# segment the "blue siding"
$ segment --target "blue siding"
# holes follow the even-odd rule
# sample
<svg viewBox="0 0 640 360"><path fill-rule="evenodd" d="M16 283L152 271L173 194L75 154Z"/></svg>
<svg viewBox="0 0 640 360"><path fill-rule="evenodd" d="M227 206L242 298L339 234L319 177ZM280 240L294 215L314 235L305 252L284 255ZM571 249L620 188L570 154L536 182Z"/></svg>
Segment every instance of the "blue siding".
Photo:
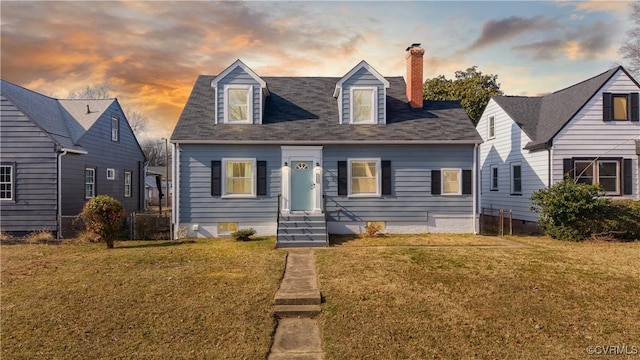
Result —
<svg viewBox="0 0 640 360"><path fill-rule="evenodd" d="M473 195L446 196L431 195L431 170L446 168L472 169L473 153L473 145L426 145L404 146L400 145L388 146L352 146L324 146L323 166L324 170L324 191L327 196L327 213L329 221L425 221L430 214L472 215ZM352 198L337 195L337 161L347 161L348 158L378 158L391 161L392 175L392 195L384 195L379 198Z"/></svg>
<svg viewBox="0 0 640 360"><path fill-rule="evenodd" d="M385 124L385 90L384 85L380 82L381 81L364 68L361 68L352 76L343 83L342 87L343 91L342 102L342 113L343 115L342 124L349 124L351 115L350 103L351 99L350 88L353 87L366 86L377 87L377 93L378 97L377 102L377 124Z"/></svg>
<svg viewBox="0 0 640 360"><path fill-rule="evenodd" d="M229 74L219 81L216 91L217 101L217 105L216 114L218 123L224 123L224 98L225 94L224 89L224 85L249 85L253 86L253 124L261 124L262 110L260 106L262 95L260 84L240 67L235 67Z"/></svg>
<svg viewBox="0 0 640 360"><path fill-rule="evenodd" d="M281 155L280 146L242 146L238 145L222 146L192 145L181 145L180 162L180 222L210 223L225 222L260 221L276 221L277 211L277 198L281 188L280 174L281 170L280 165ZM215 197L211 195L211 161L219 160L223 158L254 158L258 161L267 161L267 195L248 199Z"/></svg>

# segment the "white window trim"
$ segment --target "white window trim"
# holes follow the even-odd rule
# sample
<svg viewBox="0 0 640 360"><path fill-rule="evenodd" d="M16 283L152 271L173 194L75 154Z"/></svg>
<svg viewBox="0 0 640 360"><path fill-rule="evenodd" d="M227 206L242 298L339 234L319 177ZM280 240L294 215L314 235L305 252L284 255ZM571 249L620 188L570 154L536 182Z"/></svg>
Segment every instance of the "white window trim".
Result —
<svg viewBox="0 0 640 360"><path fill-rule="evenodd" d="M132 172L126 171L124 173L124 197L131 197L132 195ZM128 184L127 182L128 179Z"/></svg>
<svg viewBox="0 0 640 360"><path fill-rule="evenodd" d="M90 199L96 196L96 170L95 168L85 167L85 171L83 173L84 179L83 184L84 182L84 190L83 188L85 200L86 199ZM91 196L87 196L86 189L87 182L86 175L87 170L88 170L92 171L93 175L92 189L92 193Z"/></svg>
<svg viewBox="0 0 640 360"><path fill-rule="evenodd" d="M491 165L490 168L489 180L490 186L490 190L495 191L499 190L499 177L500 173L498 165ZM494 184L494 179L493 175L494 169L497 171L497 175L495 183Z"/></svg>
<svg viewBox="0 0 640 360"><path fill-rule="evenodd" d="M381 158L348 158L347 163L348 197L355 198L377 197L381 197ZM377 179L376 184L377 188L375 193L366 193L352 194L352 163L356 163L363 162L376 162L376 175Z"/></svg>
<svg viewBox="0 0 640 360"><path fill-rule="evenodd" d="M511 188L511 195L522 195L523 191L522 192L523 184L523 171L522 166L520 162L515 162L517 163L511 163L510 166L511 172L510 170ZM519 166L520 168L520 191L515 191L515 185L514 168L516 167Z"/></svg>
<svg viewBox="0 0 640 360"><path fill-rule="evenodd" d="M222 165L221 174L221 198L256 198L257 165L256 158L221 158ZM226 166L227 162L252 162L252 175L251 194L227 194L226 185Z"/></svg>
<svg viewBox="0 0 640 360"><path fill-rule="evenodd" d="M462 195L462 169L460 168L442 168L441 171L441 195L445 196L449 196ZM458 172L458 192L454 193L446 193L445 190L445 172L447 171L454 171Z"/></svg>
<svg viewBox="0 0 640 360"><path fill-rule="evenodd" d="M591 164L592 168L592 184L600 184L599 163L616 163L616 191L605 191L605 194L610 195L621 195L621 180L622 182L621 173L621 161L617 160L607 159L601 160L574 160L574 164L577 163L582 163ZM576 174L574 168L574 174L573 178L577 180L580 174Z"/></svg>
<svg viewBox="0 0 640 360"><path fill-rule="evenodd" d="M493 115L488 117L487 126L487 135L489 140L494 139L495 139L496 135L495 130L495 116ZM492 133L493 131L493 135Z"/></svg>
<svg viewBox="0 0 640 360"><path fill-rule="evenodd" d="M13 165L9 164L2 164L0 167L7 168L11 169L10 170L10 181L8 182L3 182L3 184L8 184L11 186L10 197L8 198L0 198L0 201L14 201L15 197L15 169Z"/></svg>
<svg viewBox="0 0 640 360"><path fill-rule="evenodd" d="M115 169L113 168L107 168L106 171L106 176L107 180L115 180Z"/></svg>
<svg viewBox="0 0 640 360"><path fill-rule="evenodd" d="M113 116L112 118L111 125L111 140L115 142L119 142L119 132L120 122L118 117ZM115 123L115 128L114 125L114 121Z"/></svg>
<svg viewBox="0 0 640 360"><path fill-rule="evenodd" d="M253 124L253 117L254 113L253 108L253 85L224 85L224 123L233 124ZM230 121L229 116L229 89L238 89L247 90L247 119L240 121Z"/></svg>
<svg viewBox="0 0 640 360"><path fill-rule="evenodd" d="M349 123L354 125L369 124L378 124L378 110L377 106L378 98L378 87L374 86L354 86L350 88L350 114ZM362 122L354 122L354 90L372 90L372 118L370 121Z"/></svg>

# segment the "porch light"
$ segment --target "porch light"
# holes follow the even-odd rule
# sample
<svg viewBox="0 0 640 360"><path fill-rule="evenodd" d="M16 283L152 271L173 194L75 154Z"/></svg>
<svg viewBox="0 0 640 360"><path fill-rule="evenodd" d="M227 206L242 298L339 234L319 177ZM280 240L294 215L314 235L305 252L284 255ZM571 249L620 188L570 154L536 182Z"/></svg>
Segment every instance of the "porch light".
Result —
<svg viewBox="0 0 640 360"><path fill-rule="evenodd" d="M284 162L284 167L288 167L288 163L286 162Z"/></svg>

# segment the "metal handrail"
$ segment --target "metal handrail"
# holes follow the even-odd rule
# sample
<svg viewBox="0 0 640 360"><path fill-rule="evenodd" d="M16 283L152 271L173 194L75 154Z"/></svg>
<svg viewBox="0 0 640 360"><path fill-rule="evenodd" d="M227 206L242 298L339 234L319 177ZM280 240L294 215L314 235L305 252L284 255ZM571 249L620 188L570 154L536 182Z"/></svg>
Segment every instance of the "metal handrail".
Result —
<svg viewBox="0 0 640 360"><path fill-rule="evenodd" d="M277 197L277 203L278 201L277 208L277 214L276 233L276 243L278 242L279 234L279 224L281 208L281 193L279 193Z"/></svg>
<svg viewBox="0 0 640 360"><path fill-rule="evenodd" d="M327 243L328 245L329 239L328 231L327 218L327 209L326 211L327 198L326 194L323 193L322 198L323 196L323 200L322 211L324 214L325 230L325 234Z"/></svg>

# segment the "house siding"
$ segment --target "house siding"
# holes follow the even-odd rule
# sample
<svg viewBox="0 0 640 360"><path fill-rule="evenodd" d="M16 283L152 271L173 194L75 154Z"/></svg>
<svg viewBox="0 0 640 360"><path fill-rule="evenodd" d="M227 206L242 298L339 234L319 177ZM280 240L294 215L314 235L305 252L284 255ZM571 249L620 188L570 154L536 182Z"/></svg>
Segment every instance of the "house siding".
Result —
<svg viewBox="0 0 640 360"><path fill-rule="evenodd" d="M512 209L514 219L529 221L537 221L537 214L529 209L531 203L530 198L535 190L546 187L548 183L548 151L544 150L533 152L523 149L530 139L505 111L492 99L488 104L476 128L484 140L480 147L479 157L481 173L480 187L481 207L487 209ZM511 166L518 163L522 166L522 195L511 195ZM494 165L498 167L498 191L491 190L491 169ZM495 138L488 139L488 123L491 116L495 116Z"/></svg>
<svg viewBox="0 0 640 360"><path fill-rule="evenodd" d="M77 143L89 153L85 155L69 154L62 157L62 215L76 215L80 213L86 201L84 194L84 173L85 167L91 167L96 169L96 195L105 194L113 197L122 203L127 213L141 210L144 206L144 175L143 170L144 156L131 129L126 122L123 111L115 100L111 105ZM115 142L111 141L111 119L114 114L120 118L119 141ZM131 197L124 197L124 172L132 172ZM107 180L107 168L115 169L115 180Z"/></svg>
<svg viewBox="0 0 640 360"><path fill-rule="evenodd" d="M616 157L629 158L633 160L633 194L624 196L628 198L640 198L638 189L640 188L638 156L636 155L635 142L640 136L640 122L624 121L603 121L603 92L624 93L639 92L640 88L623 71L618 70L614 75L602 88L597 94L592 97L576 115L556 136L553 140L553 184L561 181L563 177L563 159L574 157Z"/></svg>
<svg viewBox="0 0 640 360"><path fill-rule="evenodd" d="M2 231L21 233L37 230L55 231L57 227L57 161L54 141L10 101L6 97L0 96L0 150L2 157L1 162L14 165L14 200L0 201L0 212L1 220L0 224Z"/></svg>
<svg viewBox="0 0 640 360"><path fill-rule="evenodd" d="M343 82L342 87L342 124L349 124L351 120L351 97L350 88L363 86L368 87L377 87L377 116L376 123L381 124L385 124L385 100L386 102L384 84L381 83L379 79L365 68L362 68L357 71L348 79Z"/></svg>
<svg viewBox="0 0 640 360"><path fill-rule="evenodd" d="M217 83L216 93L217 101L216 115L218 123L223 123L225 115L224 109L225 99L225 93L224 89L225 85L248 85L253 86L253 124L261 124L262 120L262 107L259 105L263 103L262 98L261 85L249 74L240 67L236 67Z"/></svg>

